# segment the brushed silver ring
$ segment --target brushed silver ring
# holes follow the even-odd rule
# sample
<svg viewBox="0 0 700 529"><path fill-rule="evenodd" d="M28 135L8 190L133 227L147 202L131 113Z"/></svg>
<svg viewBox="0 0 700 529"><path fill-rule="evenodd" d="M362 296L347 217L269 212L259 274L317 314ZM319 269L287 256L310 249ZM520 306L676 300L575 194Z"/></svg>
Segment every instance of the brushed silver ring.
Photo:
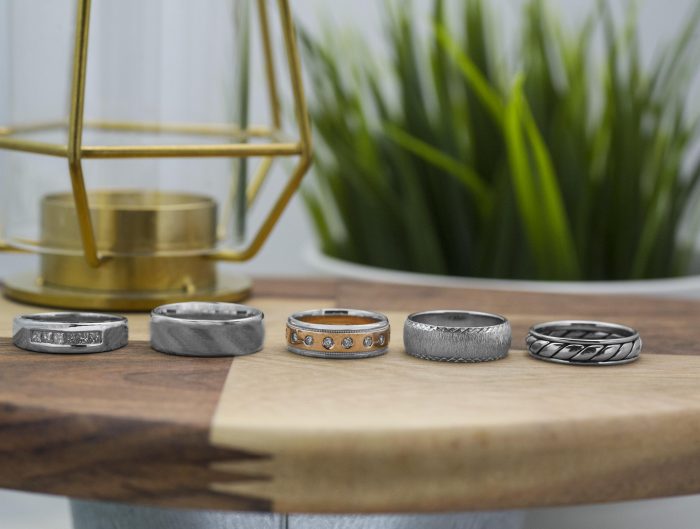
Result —
<svg viewBox="0 0 700 529"><path fill-rule="evenodd" d="M294 313L289 316L286 328L287 350L300 355L321 358L349 359L379 356L387 352L390 338L390 327L388 319L385 315L378 312L350 309L319 309Z"/></svg>
<svg viewBox="0 0 700 529"><path fill-rule="evenodd" d="M82 312L53 312L49 313L17 315L13 321L13 344L19 348L33 352L75 354L96 353L113 351L128 344L128 323L125 317L107 314Z"/></svg>
<svg viewBox="0 0 700 529"><path fill-rule="evenodd" d="M567 320L542 323L532 326L525 341L530 355L538 359L552 362L579 365L612 365L629 363L638 359L643 345L639 333L633 328L615 323L581 320Z"/></svg>
<svg viewBox="0 0 700 529"><path fill-rule="evenodd" d="M151 345L153 349L167 354L203 357L241 356L259 352L263 348L264 337L263 312L255 308L239 304L212 302L185 302L165 305L155 308L151 314Z"/></svg>
<svg viewBox="0 0 700 529"><path fill-rule="evenodd" d="M404 325L404 345L407 353L415 357L435 361L469 363L497 360L506 357L511 344L511 328L507 319L500 315L481 312L457 310L437 310L414 313L408 316Z"/></svg>

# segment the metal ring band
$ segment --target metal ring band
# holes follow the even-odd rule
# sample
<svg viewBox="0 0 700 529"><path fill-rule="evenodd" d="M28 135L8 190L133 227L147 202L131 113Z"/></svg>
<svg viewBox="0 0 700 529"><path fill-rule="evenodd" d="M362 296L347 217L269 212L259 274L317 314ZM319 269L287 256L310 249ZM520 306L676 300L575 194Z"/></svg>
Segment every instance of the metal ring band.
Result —
<svg viewBox="0 0 700 529"><path fill-rule="evenodd" d="M342 358L346 359L371 357L384 354L388 349L390 337L390 325L387 317L381 313L368 311L349 309L321 309L295 313L288 317L286 330L287 350L305 356L325 358Z"/></svg>
<svg viewBox="0 0 700 529"><path fill-rule="evenodd" d="M187 302L164 305L156 308L151 312L151 345L153 349L167 354L204 357L239 356L255 353L262 349L264 340L263 313L259 310L248 306L228 303L204 302Z"/></svg>
<svg viewBox="0 0 700 529"><path fill-rule="evenodd" d="M611 365L628 363L638 359L642 348L642 341L637 331L630 327L613 323L590 321L576 321L568 320L543 323L531 327L526 342L530 355L538 359L552 362L583 365Z"/></svg>
<svg viewBox="0 0 700 529"><path fill-rule="evenodd" d="M452 310L439 310L435 311L420 312L409 315L404 325L404 344L407 353L418 358L436 361L470 363L497 360L506 357L511 344L511 328L507 319L499 315L481 312Z"/></svg>
<svg viewBox="0 0 700 529"><path fill-rule="evenodd" d="M57 353L78 354L106 352L116 350L128 344L128 324L126 318L114 315L95 313L69 312L64 313L54 312L46 313L15 316L13 323L13 342L15 346L25 350L44 353Z"/></svg>

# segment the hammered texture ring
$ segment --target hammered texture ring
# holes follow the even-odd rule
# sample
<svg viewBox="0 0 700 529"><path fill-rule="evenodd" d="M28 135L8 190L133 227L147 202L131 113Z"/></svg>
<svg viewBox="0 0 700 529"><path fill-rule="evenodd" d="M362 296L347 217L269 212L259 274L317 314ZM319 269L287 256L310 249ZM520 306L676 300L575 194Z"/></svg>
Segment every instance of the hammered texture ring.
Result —
<svg viewBox="0 0 700 529"><path fill-rule="evenodd" d="M73 354L106 352L121 348L128 344L128 326L126 318L114 315L95 313L71 312L55 312L27 315L20 315L14 318L13 325L13 342L15 346L25 350L46 353L66 353Z"/></svg>
<svg viewBox="0 0 700 529"><path fill-rule="evenodd" d="M349 309L321 309L295 313L288 317L286 332L287 347L289 351L300 355L314 357L347 359L373 357L384 354L388 349L390 334L390 325L386 316L377 312Z"/></svg>
<svg viewBox="0 0 700 529"><path fill-rule="evenodd" d="M155 350L168 354L205 357L240 356L254 353L262 350L264 338L263 314L260 310L243 305L228 303L206 302L186 302L159 306L151 312L151 345Z"/></svg>
<svg viewBox="0 0 700 529"><path fill-rule="evenodd" d="M642 348L642 341L637 331L627 326L611 323L592 321L572 321L568 320L543 323L534 326L530 329L526 342L530 355L538 359L552 362L583 365L611 365L628 363L638 359Z"/></svg>
<svg viewBox="0 0 700 529"><path fill-rule="evenodd" d="M450 310L440 310L409 314L404 326L404 344L407 353L415 357L434 361L471 363L497 360L506 357L511 344L511 328L507 319L499 315L472 311Z"/></svg>

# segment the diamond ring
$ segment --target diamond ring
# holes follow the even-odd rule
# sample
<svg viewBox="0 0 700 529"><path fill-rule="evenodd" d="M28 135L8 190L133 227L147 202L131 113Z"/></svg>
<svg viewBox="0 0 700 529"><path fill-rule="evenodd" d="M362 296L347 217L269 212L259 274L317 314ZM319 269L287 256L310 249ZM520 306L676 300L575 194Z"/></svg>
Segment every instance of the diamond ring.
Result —
<svg viewBox="0 0 700 529"><path fill-rule="evenodd" d="M46 353L94 353L111 351L125 346L128 342L128 327L126 318L119 316L95 313L70 312L64 313L57 312L15 316L13 324L13 342L15 346L25 350Z"/></svg>
<svg viewBox="0 0 700 529"><path fill-rule="evenodd" d="M348 309L320 309L295 313L289 316L286 329L287 349L292 352L306 356L326 358L365 358L384 354L388 349L390 334L389 321L385 315L376 312Z"/></svg>

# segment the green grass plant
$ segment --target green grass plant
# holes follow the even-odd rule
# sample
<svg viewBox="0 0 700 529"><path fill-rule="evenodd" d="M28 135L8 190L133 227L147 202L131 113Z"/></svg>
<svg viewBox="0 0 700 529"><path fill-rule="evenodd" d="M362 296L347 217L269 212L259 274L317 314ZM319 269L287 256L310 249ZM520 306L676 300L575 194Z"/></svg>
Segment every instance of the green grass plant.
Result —
<svg viewBox="0 0 700 529"><path fill-rule="evenodd" d="M305 66L314 88L310 108L317 150L313 181L303 190L324 254L354 262L391 269L460 276L556 280L599 280L667 277L688 273L700 222L696 198L700 171L700 160L692 155L699 136L698 120L690 118L689 91L700 60L699 32L700 7L688 15L683 29L646 65L641 56L637 14L631 3L624 20L618 21L604 1L598 2L586 19L567 25L541 0L525 0L518 35L504 48L502 35L486 0L434 1L428 35L406 2L386 9L387 58L369 52L350 54L348 50L362 49L362 36L329 29L320 39L302 31Z"/></svg>

